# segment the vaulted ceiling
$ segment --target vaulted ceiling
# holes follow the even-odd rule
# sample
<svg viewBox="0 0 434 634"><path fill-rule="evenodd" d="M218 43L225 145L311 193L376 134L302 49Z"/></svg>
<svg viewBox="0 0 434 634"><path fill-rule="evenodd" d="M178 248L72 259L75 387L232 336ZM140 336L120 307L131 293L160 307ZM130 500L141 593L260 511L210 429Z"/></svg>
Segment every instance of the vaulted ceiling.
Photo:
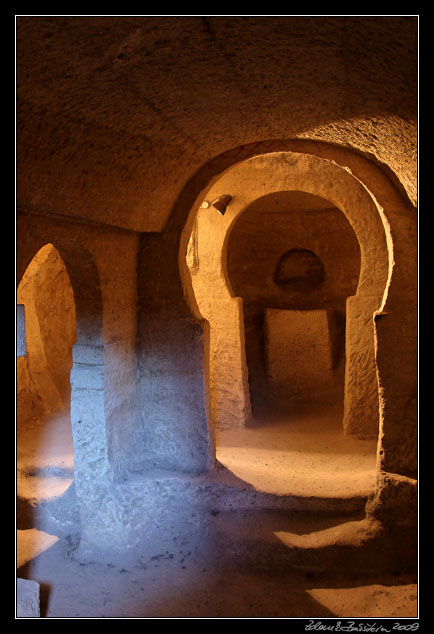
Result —
<svg viewBox="0 0 434 634"><path fill-rule="evenodd" d="M233 148L262 140L285 139L309 139L347 146L392 170L413 203L416 193L418 17L304 17L240 16L55 17L17 16L17 100L18 204L28 208L77 217L137 231L162 231L184 183L206 162Z"/></svg>

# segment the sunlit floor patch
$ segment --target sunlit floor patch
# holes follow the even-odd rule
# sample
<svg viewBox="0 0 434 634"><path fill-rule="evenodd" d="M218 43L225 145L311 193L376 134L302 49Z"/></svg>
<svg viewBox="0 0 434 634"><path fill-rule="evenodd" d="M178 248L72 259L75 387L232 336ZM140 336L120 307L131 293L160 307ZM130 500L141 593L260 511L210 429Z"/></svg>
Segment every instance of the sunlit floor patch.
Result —
<svg viewBox="0 0 434 634"><path fill-rule="evenodd" d="M18 430L17 445L17 493L20 498L31 500L36 503L54 498L63 494L72 483L74 475L74 453L69 411L63 411L50 416L45 420L36 422L22 430Z"/></svg>
<svg viewBox="0 0 434 634"><path fill-rule="evenodd" d="M417 617L417 584L387 586L383 585L371 585L346 588L326 588L312 589L307 591L310 596L339 617L352 618L364 618L368 615L373 618L402 618Z"/></svg>
<svg viewBox="0 0 434 634"><path fill-rule="evenodd" d="M35 527L31 529L23 530L17 530L17 568L19 568L33 559L40 554L48 549L60 540L58 537L36 529Z"/></svg>
<svg viewBox="0 0 434 634"><path fill-rule="evenodd" d="M347 618L410 617L415 615L416 603L416 586L396 579L392 586L376 579L376 585L364 586L362 580L350 588L340 588L330 582L325 586L312 588L312 581L299 572L248 564L239 569L230 558L199 557L192 552L192 543L185 548L174 547L169 551L153 558L137 556L137 560L114 565L94 562L82 563L72 557L71 544L60 541L41 553L30 562L26 575L42 584L47 596L42 605L41 616L49 618L314 618L332 618L336 616Z"/></svg>
<svg viewBox="0 0 434 634"><path fill-rule="evenodd" d="M376 475L376 440L361 440L343 433L342 426L338 420L323 415L321 419L317 416L300 416L294 420L278 422L270 421L263 421L250 428L235 430L220 430L217 435L217 459L228 469L241 479L253 485L257 490L279 494L330 497L348 497L354 495L365 495L375 491Z"/></svg>

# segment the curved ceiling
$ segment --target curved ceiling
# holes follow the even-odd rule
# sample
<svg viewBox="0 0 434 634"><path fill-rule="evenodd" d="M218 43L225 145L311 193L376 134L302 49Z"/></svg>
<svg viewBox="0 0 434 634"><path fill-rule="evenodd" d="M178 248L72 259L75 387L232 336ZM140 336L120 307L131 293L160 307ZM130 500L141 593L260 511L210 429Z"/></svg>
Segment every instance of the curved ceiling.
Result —
<svg viewBox="0 0 434 634"><path fill-rule="evenodd" d="M414 203L416 188L417 47L418 17L282 17L254 16L36 17L17 16L17 101L18 205L87 219L137 231L162 231L179 192L191 176L210 159L232 148L266 139L308 138L348 146L390 167Z"/></svg>

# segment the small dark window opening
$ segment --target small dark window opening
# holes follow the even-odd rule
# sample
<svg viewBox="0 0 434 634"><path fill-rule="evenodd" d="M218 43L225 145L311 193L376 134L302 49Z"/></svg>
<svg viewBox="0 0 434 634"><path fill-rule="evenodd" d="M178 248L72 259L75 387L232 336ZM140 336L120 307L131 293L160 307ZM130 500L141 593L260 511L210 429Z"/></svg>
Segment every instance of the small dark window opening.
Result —
<svg viewBox="0 0 434 634"><path fill-rule="evenodd" d="M273 280L276 285L287 290L302 291L309 291L317 289L323 284L325 277L324 267L321 260L313 251L300 248L296 248L283 253L278 260L273 276Z"/></svg>

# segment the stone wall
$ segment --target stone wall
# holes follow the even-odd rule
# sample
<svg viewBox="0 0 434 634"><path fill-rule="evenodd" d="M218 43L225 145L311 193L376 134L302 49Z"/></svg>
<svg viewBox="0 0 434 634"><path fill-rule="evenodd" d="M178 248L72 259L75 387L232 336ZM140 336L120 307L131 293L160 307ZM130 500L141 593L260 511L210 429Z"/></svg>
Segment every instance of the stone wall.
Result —
<svg viewBox="0 0 434 634"><path fill-rule="evenodd" d="M185 277L181 278L178 250L182 228L191 206L202 201L201 191L217 181L215 169L228 168L229 154L192 177L175 206L170 226L163 234L142 234L139 248L136 234L85 222L75 222L50 214L37 214L29 210L18 213L19 250L18 269L21 275L36 251L49 241L56 245L66 265L75 294L77 313L77 352L96 353L92 363L86 361L86 355L77 359L76 369L82 363L84 373L92 368L96 391L100 389L98 380L103 380L108 397L95 416L91 411L92 424L82 436L83 450L91 432L96 450L101 452L103 472L118 478L127 472L155 466L166 466L179 471L186 467L191 470L203 470L213 463L213 440L206 416L209 405L206 398L207 360L223 351L234 358L233 335L228 338L226 346L213 345L213 336L195 305ZM101 473L92 468L77 495L82 498L83 541L94 542L98 535L123 541L128 540L129 517L123 514L127 506L128 486L122 488L112 485L109 479L92 477ZM357 161L345 151L335 150L335 157L362 175L372 168L366 160ZM227 294L228 303L222 309L230 307L238 329L238 339L242 332L239 301ZM140 451L146 437L151 449L154 425L165 433L155 436L154 452ZM167 397L159 422L153 415L153 403ZM350 202L357 208L365 195L355 179L357 193L351 195ZM137 416L134 398L136 384L140 389L140 412ZM244 377L241 355L235 376L242 384ZM365 271L365 288L379 270ZM340 198L339 182L330 176L334 194ZM231 417L240 403L224 400L221 404L231 407ZM409 210L397 204L392 213L405 216ZM190 424L183 430L178 420L190 414ZM137 334L138 376L135 367L136 319L139 325ZM152 394L147 388L154 383L163 387L161 392ZM261 190L261 182L254 181L246 191ZM383 199L386 207L392 198L386 186ZM189 393L182 386L182 379L187 369ZM135 291L139 289L139 309L136 315ZM224 219L215 212L215 228ZM193 455L188 456L188 444L192 438ZM391 465L391 447L387 447L386 457ZM226 374L228 390L232 389L231 377ZM305 184L309 188L313 183L306 177ZM224 287L225 281L219 273L218 279ZM382 178L376 170L374 181ZM366 216L361 216L361 231ZM246 416L243 402L240 412ZM120 366L126 372L116 372ZM123 360L117 367L115 360Z"/></svg>
<svg viewBox="0 0 434 634"><path fill-rule="evenodd" d="M333 370L333 350L332 339L329 327L329 318L326 310L296 311L265 309L265 341L266 371L273 400L278 400L290 412L300 404L307 404L322 407L336 401L338 396L343 396L343 384L340 391L338 378Z"/></svg>

